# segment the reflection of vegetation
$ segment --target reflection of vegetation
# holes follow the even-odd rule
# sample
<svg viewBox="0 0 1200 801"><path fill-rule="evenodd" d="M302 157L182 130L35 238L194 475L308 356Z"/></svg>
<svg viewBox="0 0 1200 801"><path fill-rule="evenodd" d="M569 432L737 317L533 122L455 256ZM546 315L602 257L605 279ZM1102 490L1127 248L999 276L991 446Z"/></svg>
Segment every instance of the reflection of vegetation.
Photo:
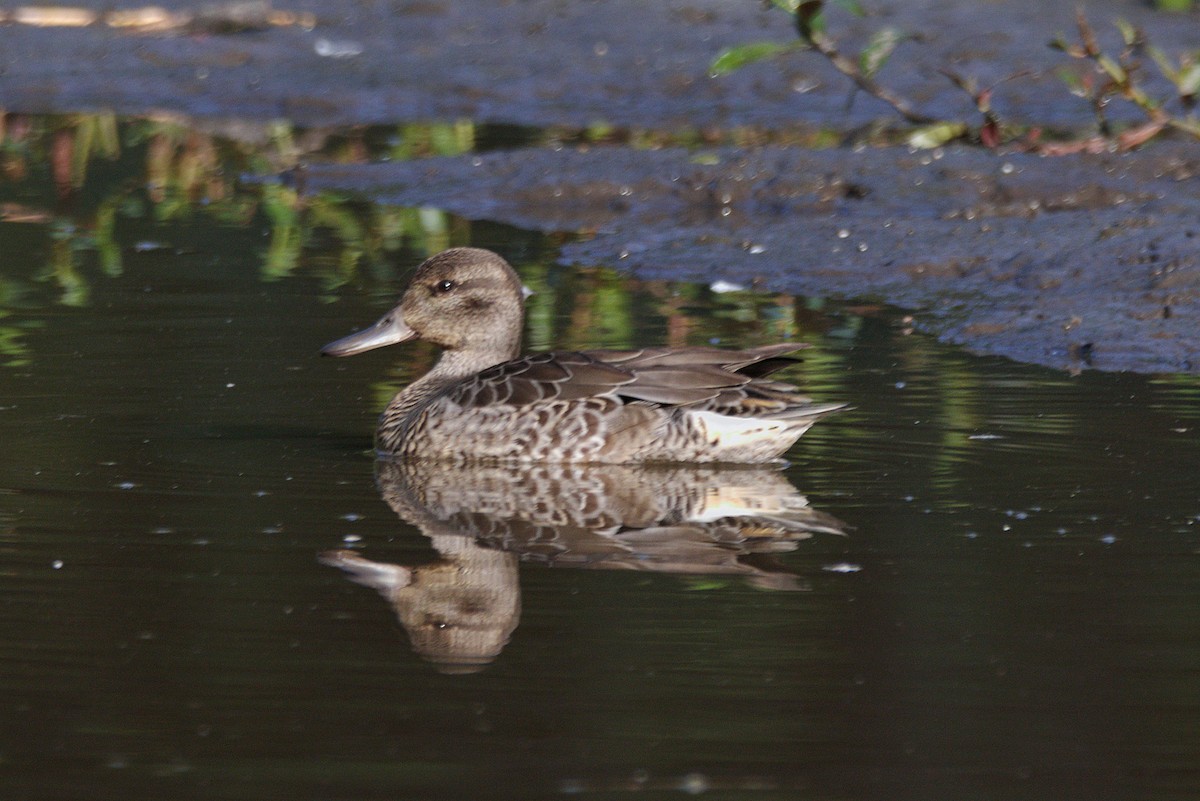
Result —
<svg viewBox="0 0 1200 801"><path fill-rule="evenodd" d="M145 227L129 223L141 221L154 225L186 222L199 215L220 226L247 227L262 218L271 230L261 255L262 276L274 279L291 274L302 264L313 267L328 290L344 284L364 269L377 276L390 274L390 256L406 247L424 255L463 241L463 233L441 210L387 208L335 194L304 195L302 187L265 179L296 169L302 159L347 162L460 154L476 146L476 126L467 122L329 131L297 129L285 122L204 124L170 116L123 120L111 114L83 114L36 117L0 113L0 224L33 226L46 241L43 267L32 280L57 287L56 303L77 307L90 303L89 266L112 278L123 274L127 254L171 244L133 240L128 231ZM21 329L5 329L8 356ZM244 175L260 177L247 182L238 181ZM0 309L10 308L0 296Z"/></svg>
<svg viewBox="0 0 1200 801"><path fill-rule="evenodd" d="M461 121L457 123L445 125L404 125L399 128L388 156L395 160L408 160L419 157L438 155L460 155L474 150L475 138L475 125L467 121Z"/></svg>
<svg viewBox="0 0 1200 801"><path fill-rule="evenodd" d="M0 356L4 357L3 366L14 367L20 367L29 363L28 348L23 341L23 335L28 332L26 327L4 324L5 319L10 316L10 312L0 309Z"/></svg>
<svg viewBox="0 0 1200 801"><path fill-rule="evenodd" d="M52 234L51 257L47 274L62 290L59 301L63 306L87 306L90 294L90 288L78 269L77 252L88 245L87 240L81 240L71 228L59 225Z"/></svg>
<svg viewBox="0 0 1200 801"><path fill-rule="evenodd" d="M193 214L204 214L221 223L245 225L259 212L284 230L274 232L267 274L277 274L289 261L294 265L314 228L333 227L349 252L348 261L378 256L402 236L431 238L429 252L444 246L447 221L426 209L404 224L376 214L364 204L352 209L348 199L328 195L301 199L297 192L273 184L245 185L238 182L239 175L272 176L296 167L301 159L347 161L463 154L475 145L473 123L400 126L387 135L375 128L331 131L298 130L285 123L254 124L242 123L206 131L201 124L168 116L122 121L110 114L35 117L0 116L0 194L13 199L0 210L3 221L40 223L61 217L93 248L100 250L106 274L120 273L120 241L114 232L120 218L143 217L159 222L183 220ZM122 175L103 167L118 161ZM28 201L30 195L41 198L35 205ZM45 177L54 193L45 192Z"/></svg>
<svg viewBox="0 0 1200 801"><path fill-rule="evenodd" d="M172 247L171 238L182 227L264 229L259 274L266 281L302 274L317 278L328 299L349 282L364 282L386 302L396 290L394 263L409 264L452 245L505 240L527 283L536 293L529 301L527 345L530 349L632 347L651 343L740 345L792 339L813 345L796 370L800 382L818 381L821 393L837 397L846 343L858 337L859 317L828 312L820 302L727 287L635 280L609 269L567 270L553 265L554 242L541 238L527 244L481 223L474 226L437 209L391 207L336 193L305 193L302 171L291 172L302 158L354 161L456 152L491 141L496 131L483 134L465 125L319 132L295 130L281 123L200 131L172 118L121 121L111 116L32 118L7 115L0 130L0 225L25 252L37 253L42 267L29 275L0 278L0 352L10 366L29 359L23 339L31 325L20 309L49 302L76 307L91 302L97 275L123 276L134 253ZM418 344L405 350L392 377L375 388L381 402L434 359L434 349ZM295 180L236 180L244 176L294 175Z"/></svg>

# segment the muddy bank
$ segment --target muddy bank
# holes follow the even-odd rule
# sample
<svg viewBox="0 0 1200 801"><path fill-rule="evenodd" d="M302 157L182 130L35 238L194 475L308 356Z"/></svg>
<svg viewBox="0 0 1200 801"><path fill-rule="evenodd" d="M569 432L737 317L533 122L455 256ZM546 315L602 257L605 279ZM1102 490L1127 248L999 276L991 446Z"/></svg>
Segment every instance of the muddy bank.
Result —
<svg viewBox="0 0 1200 801"><path fill-rule="evenodd" d="M893 116L886 106L860 93L851 100L848 82L813 54L794 53L714 81L708 75L709 64L724 47L755 41L791 42L795 39L789 19L758 0L581 0L350 2L273 0L274 9L309 14L316 24L275 25L225 36L203 31L132 32L97 23L84 28L0 25L0 101L9 111L38 112L109 109L127 114L163 110L206 116L282 117L317 126L467 118L477 121L579 126L597 122L662 129L806 124L845 132ZM893 27L914 37L901 44L882 75L888 84L908 95L928 114L958 118L974 116L970 100L939 72L947 68L986 85L1022 71L1027 77L997 86L993 103L1007 119L1060 127L1087 126L1092 115L1086 102L1070 96L1053 72L1071 61L1045 46L1055 33L1073 30L1074 2L928 0L899 2L864 2L865 17L831 11L831 30L852 57L880 28ZM1171 53L1193 50L1200 15L1155 14L1143 0L1094 0L1084 5L1107 48L1120 47L1113 20L1121 16L1144 28L1153 43ZM64 4L102 11L156 5L171 11L223 3L82 1Z"/></svg>
<svg viewBox="0 0 1200 801"><path fill-rule="evenodd" d="M1054 160L1019 154L997 156L971 147L913 153L898 149L806 152L788 149L690 151L636 151L615 148L497 153L470 158L349 167L314 167L307 176L308 188L352 189L392 203L436 205L473 218L488 218L534 229L592 232L563 251L564 262L616 265L645 276L710 281L719 278L795 293L877 298L913 308L924 328L971 349L1060 368L1186 372L1200 369L1200 153L1190 144L1159 144L1140 153Z"/></svg>

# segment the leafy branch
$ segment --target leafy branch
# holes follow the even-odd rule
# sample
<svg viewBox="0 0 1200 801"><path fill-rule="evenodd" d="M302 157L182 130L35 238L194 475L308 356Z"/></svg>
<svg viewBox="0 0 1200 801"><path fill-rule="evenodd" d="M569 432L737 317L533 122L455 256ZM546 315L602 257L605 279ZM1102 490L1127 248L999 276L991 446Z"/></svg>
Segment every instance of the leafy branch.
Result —
<svg viewBox="0 0 1200 801"><path fill-rule="evenodd" d="M1125 46L1115 57L1101 48L1093 29L1081 9L1076 18L1079 41L1073 44L1060 35L1050 45L1073 58L1091 63L1092 71L1080 77L1067 70L1059 72L1073 94L1088 100L1096 117L1098 134L1058 143L1041 143L1038 131L1012 135L1023 148L1049 155L1137 147L1171 128L1200 139L1200 122L1193 113L1200 90L1200 53L1186 54L1175 61L1146 43L1144 33L1124 21L1116 22ZM988 148L1004 144L1007 127L990 103L997 83L980 89L975 79L940 70L956 87L970 96L983 121L974 129L964 121L939 119L923 113L909 100L881 83L876 77L900 44L912 37L890 26L876 31L855 59L846 55L827 32L825 16L826 0L767 0L772 6L792 16L798 39L795 43L753 42L725 49L710 65L714 78L756 62L796 50L815 51L860 90L891 106L906 121L918 127L908 134L908 143L920 147L934 147L955 139L970 136ZM1152 96L1142 85L1139 55L1147 52L1165 77L1174 85L1177 97L1166 100ZM1142 112L1145 122L1115 133L1105 111L1115 98L1129 102ZM833 0L835 4L858 16L863 13L855 0ZM1166 107L1174 99L1186 115L1172 114ZM1029 76L1027 71L1006 77L999 83Z"/></svg>
<svg viewBox="0 0 1200 801"><path fill-rule="evenodd" d="M827 35L824 10L825 0L770 0L771 5L793 16L799 42L789 45L767 42L748 43L725 49L712 63L710 71L714 77L730 73L749 64L798 49L817 51L839 72L848 78L861 90L886 103L909 122L919 125L935 123L936 119L918 112L908 100L879 83L875 77L901 42L910 37L895 28L883 28L876 32L856 60L843 54L833 39ZM854 0L835 0L836 4L861 17L863 12Z"/></svg>
<svg viewBox="0 0 1200 801"><path fill-rule="evenodd" d="M794 14L796 29L802 41L827 59L834 68L847 77L861 90L886 103L909 122L918 125L936 123L936 119L917 112L909 101L878 82L875 77L894 52L897 46L908 37L896 28L886 27L876 31L856 61L844 56L826 32L823 0L798 0Z"/></svg>
<svg viewBox="0 0 1200 801"><path fill-rule="evenodd" d="M1060 34L1049 45L1077 60L1089 62L1093 69L1081 77L1065 70L1059 73L1073 94L1089 101L1096 119L1098 135L1070 142L1040 146L1039 151L1054 154L1069 152L1107 150L1113 148L1127 150L1145 143L1170 127L1200 139L1200 122L1193 114L1183 117L1171 114L1166 107L1167 101L1151 96L1139 81L1142 67L1138 57L1143 51L1149 53L1163 75L1174 85L1181 108L1190 113L1195 107L1197 92L1200 88L1200 65L1195 54L1182 56L1175 64L1160 50L1148 45L1142 32L1122 19L1116 23L1122 37L1123 49L1114 57L1100 47L1094 30L1081 10L1076 15L1078 42L1070 43ZM1122 99L1137 108L1146 119L1143 123L1116 133L1107 117L1106 109L1114 99Z"/></svg>

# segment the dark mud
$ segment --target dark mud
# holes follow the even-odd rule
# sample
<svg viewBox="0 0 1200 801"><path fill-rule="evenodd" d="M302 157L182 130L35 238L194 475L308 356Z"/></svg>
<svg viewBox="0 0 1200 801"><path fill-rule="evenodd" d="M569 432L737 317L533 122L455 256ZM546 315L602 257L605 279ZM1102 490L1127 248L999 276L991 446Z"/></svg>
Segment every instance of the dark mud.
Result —
<svg viewBox="0 0 1200 801"><path fill-rule="evenodd" d="M349 188L403 203L432 205L543 230L594 231L564 251L567 262L623 264L645 275L753 283L784 291L878 298L916 309L919 325L971 348L1056 367L1157 372L1200 370L1200 197L1196 177L1200 147L1180 141L1153 144L1136 154L1049 159L955 147L936 153L889 149L809 151L793 148L697 151L596 148L586 151L545 149L356 168L313 167L309 188ZM287 26L229 36L128 34L101 26L79 29L0 28L0 103L15 112L110 108L127 114L165 109L201 116L290 119L305 126L461 118L534 125L584 126L596 122L664 130L813 125L844 133L892 116L879 103L860 95L849 104L846 84L816 57L799 53L716 81L707 76L708 63L726 44L791 37L786 19L749 0L647 3L636 0L501 3L423 0L405 3L276 3L275 7L316 12L316 27ZM836 18L850 52L872 31L889 24L919 35L899 48L884 76L931 115L970 118L970 102L937 71L946 67L987 83L1026 69L1030 75L998 86L994 103L1008 119L1082 132L1092 114L1051 72L1068 61L1045 46L1055 32L1071 30L1075 3L874 2L866 19ZM1117 46L1113 18L1130 18L1168 53L1193 49L1200 16L1156 14L1141 2L1106 0L1085 7L1108 47Z"/></svg>
<svg viewBox="0 0 1200 801"><path fill-rule="evenodd" d="M894 117L886 106L860 93L850 101L847 82L813 54L797 53L714 80L708 76L709 65L723 47L754 41L794 42L790 21L758 0L522 0L432 0L337 2L273 0L274 9L315 13L316 27L278 26L234 35L131 33L101 25L75 29L0 26L0 97L8 110L27 112L105 108L128 114L164 109L195 115L285 117L308 126L464 118L534 125L585 125L596 122L661 129L805 124L845 131ZM1087 103L1070 96L1053 72L1071 61L1046 45L1057 32L1071 34L1076 4L1068 0L992 2L972 0L870 0L861 19L834 9L830 26L848 54L856 54L873 32L890 25L914 37L900 45L883 73L887 83L910 96L931 116L962 118L974 113L970 99L938 71L948 69L987 85L1021 71L1027 76L996 86L994 104L1007 119L1056 127L1087 125L1092 117ZM1118 49L1120 37L1111 22L1120 16L1144 28L1152 42L1171 54L1195 49L1200 16L1157 14L1142 0L1094 0L1084 5L1106 48ZM99 10L155 5L173 9L222 5L210 3L86 0L62 4Z"/></svg>

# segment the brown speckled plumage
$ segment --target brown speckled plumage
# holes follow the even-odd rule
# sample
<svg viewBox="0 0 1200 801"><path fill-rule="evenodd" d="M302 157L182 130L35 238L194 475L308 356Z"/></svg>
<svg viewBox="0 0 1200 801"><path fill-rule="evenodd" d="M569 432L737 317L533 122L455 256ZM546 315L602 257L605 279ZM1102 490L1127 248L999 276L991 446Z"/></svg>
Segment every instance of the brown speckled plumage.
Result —
<svg viewBox="0 0 1200 801"><path fill-rule="evenodd" d="M418 337L443 347L443 355L432 370L396 395L381 416L375 442L379 452L403 457L457 461L502 460L532 462L763 462L778 458L819 418L844 407L840 404L814 404L792 386L766 377L793 360L784 355L804 346L792 343L737 350L710 348L650 348L632 351L553 352L518 357L524 313L522 285L512 268L494 252L458 247L432 257L420 267L397 307L371 328L326 346L323 353L340 356Z"/></svg>

